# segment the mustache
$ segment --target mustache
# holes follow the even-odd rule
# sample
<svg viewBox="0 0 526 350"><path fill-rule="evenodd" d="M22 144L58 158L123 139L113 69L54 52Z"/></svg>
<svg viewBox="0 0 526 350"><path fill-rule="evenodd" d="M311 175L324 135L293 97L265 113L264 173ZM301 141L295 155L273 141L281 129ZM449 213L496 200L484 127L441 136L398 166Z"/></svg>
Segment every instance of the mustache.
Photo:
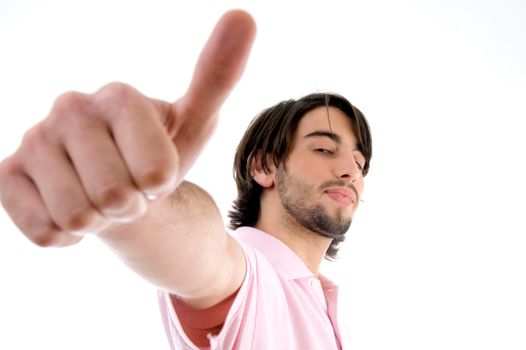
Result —
<svg viewBox="0 0 526 350"><path fill-rule="evenodd" d="M360 200L360 196L357 190L353 184L351 183L346 182L342 180L330 180L325 182L319 187L323 190L333 187L345 187L351 189L354 193L356 197L357 204Z"/></svg>

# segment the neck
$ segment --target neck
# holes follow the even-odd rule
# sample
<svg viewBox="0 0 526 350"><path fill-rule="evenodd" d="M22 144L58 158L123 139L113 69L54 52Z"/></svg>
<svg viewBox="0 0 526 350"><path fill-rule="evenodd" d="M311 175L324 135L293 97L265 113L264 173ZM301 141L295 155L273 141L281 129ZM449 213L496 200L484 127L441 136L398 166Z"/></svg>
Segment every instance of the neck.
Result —
<svg viewBox="0 0 526 350"><path fill-rule="evenodd" d="M264 205L264 201L262 201L260 217L255 227L277 238L287 245L290 249L294 251L312 273L317 277L321 263L332 240L309 230L284 213L284 209L280 206L273 205L269 206Z"/></svg>

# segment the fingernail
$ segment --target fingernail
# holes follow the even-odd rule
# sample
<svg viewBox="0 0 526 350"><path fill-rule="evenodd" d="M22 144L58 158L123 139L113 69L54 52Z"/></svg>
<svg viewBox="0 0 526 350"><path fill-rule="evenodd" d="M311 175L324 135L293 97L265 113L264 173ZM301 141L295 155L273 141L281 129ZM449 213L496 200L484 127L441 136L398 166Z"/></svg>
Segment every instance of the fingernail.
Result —
<svg viewBox="0 0 526 350"><path fill-rule="evenodd" d="M88 225L84 228L77 230L76 230L69 232L73 235L78 236L83 236L89 234L93 234L98 233L102 231L111 225L111 222L110 222L99 214L94 214Z"/></svg>
<svg viewBox="0 0 526 350"><path fill-rule="evenodd" d="M169 194L172 193L176 186L176 183L177 177L175 173L172 178L160 185L153 187L147 188L149 189L144 190L144 194L148 200L152 201Z"/></svg>
<svg viewBox="0 0 526 350"><path fill-rule="evenodd" d="M136 191L131 198L126 202L126 204L118 208L106 209L102 210L102 214L106 217L110 219L115 222L125 223L133 221L145 214L148 206L146 200L142 194Z"/></svg>

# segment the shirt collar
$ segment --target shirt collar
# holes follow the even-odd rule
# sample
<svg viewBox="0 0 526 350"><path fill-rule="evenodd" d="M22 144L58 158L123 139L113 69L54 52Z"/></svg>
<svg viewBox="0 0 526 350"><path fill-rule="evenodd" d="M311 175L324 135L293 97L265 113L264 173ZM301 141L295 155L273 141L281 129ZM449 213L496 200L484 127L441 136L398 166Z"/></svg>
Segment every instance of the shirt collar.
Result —
<svg viewBox="0 0 526 350"><path fill-rule="evenodd" d="M296 253L280 240L265 232L252 227L239 227L233 234L239 241L250 244L264 255L282 277L289 280L293 279L310 278L314 277L313 273L306 266Z"/></svg>

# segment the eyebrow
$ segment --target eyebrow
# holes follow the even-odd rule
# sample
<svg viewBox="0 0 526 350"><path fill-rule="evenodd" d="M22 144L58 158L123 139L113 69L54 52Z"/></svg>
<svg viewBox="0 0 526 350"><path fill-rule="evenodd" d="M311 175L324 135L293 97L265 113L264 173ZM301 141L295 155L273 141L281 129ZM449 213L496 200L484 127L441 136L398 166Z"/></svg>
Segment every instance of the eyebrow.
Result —
<svg viewBox="0 0 526 350"><path fill-rule="evenodd" d="M339 145L341 145L342 141L340 136L339 135L329 131L319 130L310 133L304 136L305 138L314 137L326 137L330 139ZM362 152L360 144L355 144L354 149L352 150Z"/></svg>
<svg viewBox="0 0 526 350"><path fill-rule="evenodd" d="M329 138L338 144L341 144L341 137L338 135L332 132L320 130L318 130L305 135L305 138L314 137L327 137Z"/></svg>

